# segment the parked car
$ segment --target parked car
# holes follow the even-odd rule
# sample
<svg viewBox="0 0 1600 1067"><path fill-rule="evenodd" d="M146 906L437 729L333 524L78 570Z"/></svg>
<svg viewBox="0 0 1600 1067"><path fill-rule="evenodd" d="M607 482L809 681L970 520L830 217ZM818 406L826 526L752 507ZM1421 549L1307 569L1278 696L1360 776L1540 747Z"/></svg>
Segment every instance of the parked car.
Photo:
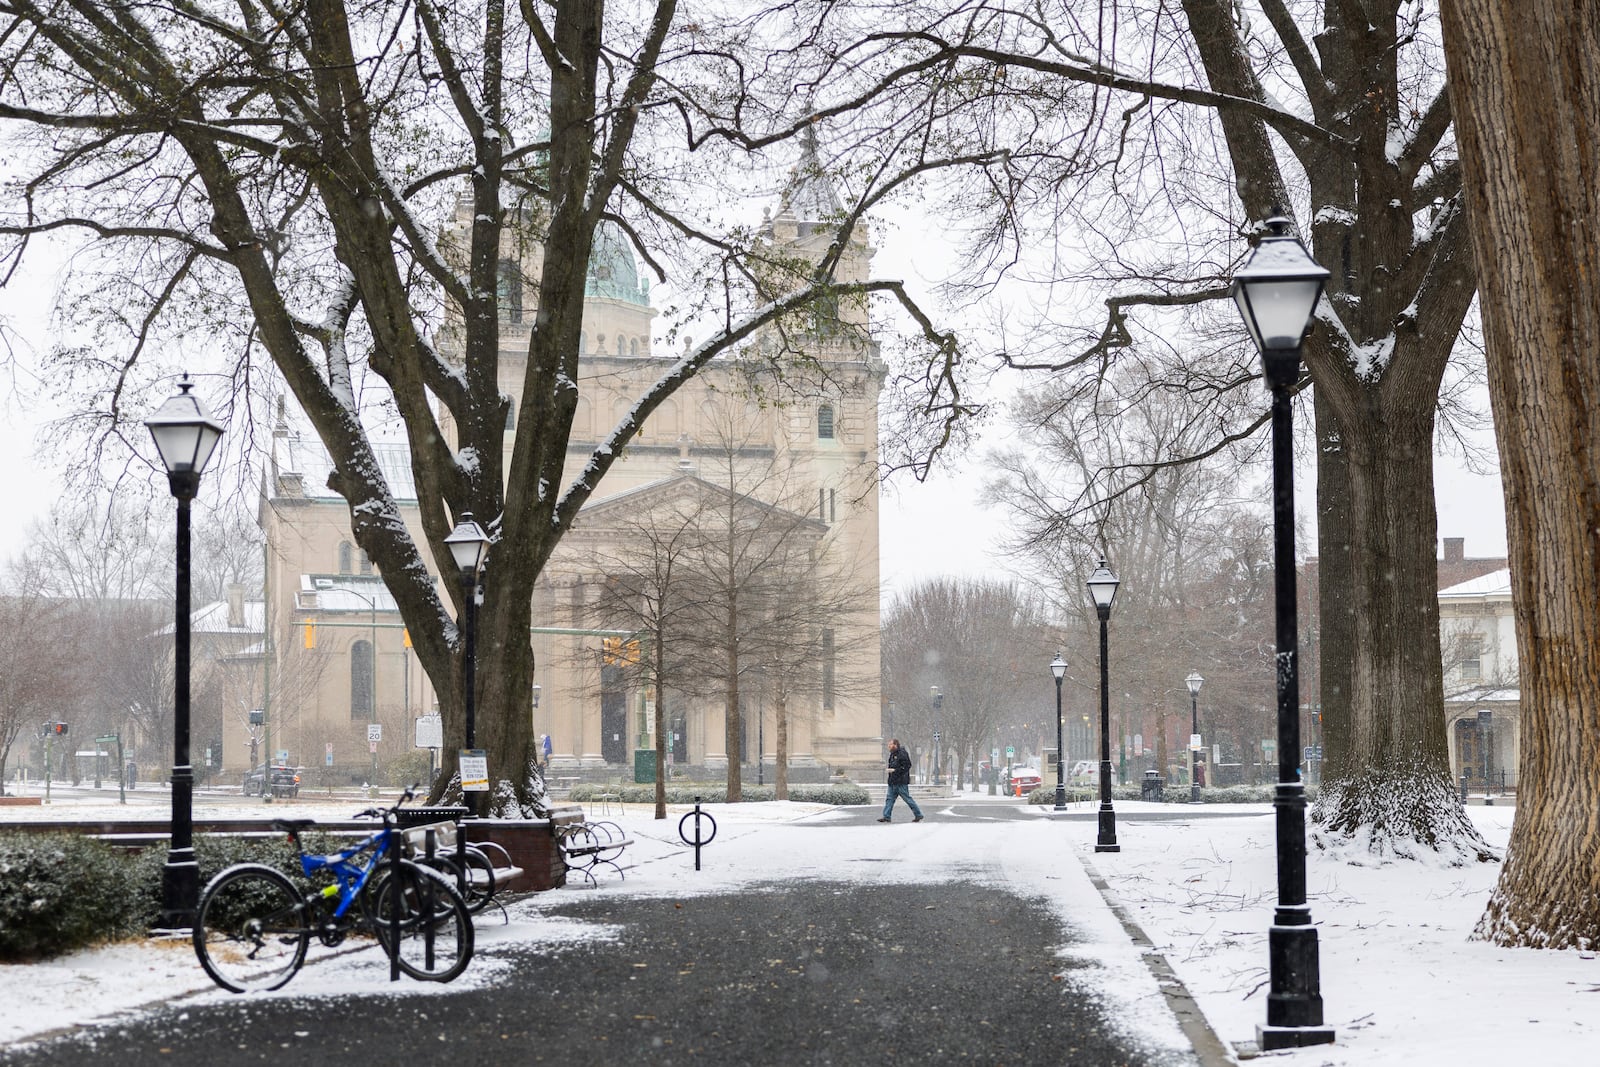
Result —
<svg viewBox="0 0 1600 1067"><path fill-rule="evenodd" d="M1042 783L1042 778L1039 772L1033 768L1024 766L1015 766L1006 771L1001 781L1007 795L1014 795L1020 787L1021 792L1025 794L1040 787Z"/></svg>
<svg viewBox="0 0 1600 1067"><path fill-rule="evenodd" d="M292 797L297 796L300 779L299 769L285 766L272 766L270 770L270 787L271 795L281 797ZM263 790L263 770L255 770L245 776L241 792L245 795L261 795Z"/></svg>

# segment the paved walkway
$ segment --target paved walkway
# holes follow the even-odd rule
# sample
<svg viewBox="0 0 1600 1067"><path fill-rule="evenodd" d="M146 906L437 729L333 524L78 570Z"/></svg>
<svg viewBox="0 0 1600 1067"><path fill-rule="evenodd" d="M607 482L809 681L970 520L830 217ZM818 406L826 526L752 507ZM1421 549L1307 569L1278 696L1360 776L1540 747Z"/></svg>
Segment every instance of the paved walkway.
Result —
<svg viewBox="0 0 1600 1067"><path fill-rule="evenodd" d="M550 953L525 947L505 957L508 971L490 988L445 993L433 999L244 999L180 1005L138 1021L0 1053L0 1062L19 1065L274 1063L304 1065L380 1062L415 1064L865 1064L888 1063L1157 1067L1197 1064L1188 1054L1146 1051L1118 1037L1089 989L1074 989L1074 974L1058 975L1033 947L1059 939L1059 924L1040 906L991 887L861 886L813 883L677 901L577 893L549 913L620 925L617 941L581 943Z"/></svg>

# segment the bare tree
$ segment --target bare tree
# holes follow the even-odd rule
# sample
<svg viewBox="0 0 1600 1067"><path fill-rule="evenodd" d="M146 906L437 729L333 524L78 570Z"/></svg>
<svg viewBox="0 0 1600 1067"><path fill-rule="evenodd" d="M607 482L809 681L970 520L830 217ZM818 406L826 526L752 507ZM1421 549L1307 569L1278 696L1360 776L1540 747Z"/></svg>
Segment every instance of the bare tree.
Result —
<svg viewBox="0 0 1600 1067"><path fill-rule="evenodd" d="M79 650L71 639L74 621L69 603L42 594L40 576L35 570L14 566L8 569L0 595L0 692L0 793L4 792L8 762L18 741L28 742L39 736L43 723L65 719L64 705L76 697L80 678L74 668Z"/></svg>
<svg viewBox="0 0 1600 1067"><path fill-rule="evenodd" d="M768 39L800 10L683 12L670 0L643 11L594 4L358 5L328 0L280 11L115 4L0 2L0 110L13 160L25 160L0 230L13 271L32 237L67 229L100 241L111 259L92 300L76 302L97 345L69 351L94 397L82 412L93 431L123 432L161 386L160 342L230 347L232 383L282 379L334 462L329 485L348 502L354 539L386 577L455 741L463 737L461 589L429 575L456 518L471 511L493 536L479 618L478 737L526 798L520 771L538 758L526 708L532 683L531 592L551 553L649 414L704 365L788 316L809 317L817 303L883 293L908 307L930 342L935 374L956 352L896 282L837 277L845 239L803 263L773 255L748 226L704 224L702 207L745 173L769 174L794 160L799 137L821 119L794 90L795 52ZM619 226L653 270L674 283L678 326L705 325L704 339L668 363L569 481L562 476L575 412L585 287L596 233L604 222ZM842 238L911 175L942 164L936 144L896 132L903 115L891 101L876 125L898 139L870 162L830 223ZM375 455L369 422L384 418L405 427L422 535L414 538ZM509 450L501 367L509 348L525 363ZM523 345L504 329L511 299L537 305ZM827 7L813 12L807 54L830 48ZM523 249L538 269L523 275Z"/></svg>
<svg viewBox="0 0 1600 1067"><path fill-rule="evenodd" d="M1052 739L1054 722L1053 681L1047 666L1055 649L1063 648L1063 630L1049 621L1042 602L1013 583L988 579L938 579L921 583L892 600L883 623L883 688L885 699L895 704L895 722L886 728L895 736L908 737L931 753L933 733L940 733L940 764L956 773L1011 727L1048 718ZM929 691L937 685L942 698L936 710ZM1077 658L1077 648L1068 648L1069 663Z"/></svg>
<svg viewBox="0 0 1600 1067"><path fill-rule="evenodd" d="M1600 453L1591 401L1600 385L1593 354L1600 343L1600 264L1588 220L1600 206L1591 148L1600 132L1592 91L1600 81L1600 30L1590 9L1544 0L1512 5L1495 0L1460 0L1444 7L1444 28L1465 185L1482 277L1491 392L1502 464L1521 683L1522 729L1518 805L1505 864L1475 936L1504 945L1583 949L1600 941L1600 832L1593 815L1600 806L1600 685L1600 630L1594 606L1600 599L1600 562L1594 542L1600 519Z"/></svg>
<svg viewBox="0 0 1600 1067"><path fill-rule="evenodd" d="M821 708L831 708L842 696L859 694L871 682L861 679L844 636L863 624L875 591L862 583L851 561L831 543L830 525L838 513L819 514L817 487L779 442L768 439L764 431L775 423L752 404L744 408L732 404L711 427L714 439L706 443L698 476L716 489L700 512L686 576L695 619L684 635L705 687L723 697L729 797L742 794L744 689L753 678L761 696L772 697L777 715L777 777L780 799L787 793L788 725L801 697Z"/></svg>
<svg viewBox="0 0 1600 1067"><path fill-rule="evenodd" d="M1433 849L1461 863L1493 854L1451 798L1437 643L1414 636L1437 631L1433 458L1443 377L1473 300L1477 270L1462 205L1435 11L1426 5L1182 0L1181 9L1124 2L1097 4L1085 19L1075 4L1044 0L1000 7L974 0L963 4L895 6L882 27L838 62L857 62L868 49L902 45L897 75L938 66L951 86L945 128L1008 154L951 196L950 204L981 203L966 296L988 295L1002 278L1050 280L1047 313L1006 333L1002 360L1012 367L1048 370L1092 402L1111 368L1181 349L1197 396L1250 387L1259 374L1226 296L1227 278L1263 219L1281 207L1301 220L1316 257L1334 272L1303 353L1314 395L1322 595L1320 635L1327 772L1315 815L1321 834L1360 841L1381 854L1412 855ZM917 410L957 418L963 408L960 382L941 382ZM1217 421L1211 439L1219 444L1260 430L1265 405L1254 419ZM1040 230L1062 235L1043 257L1033 251ZM1063 319L1074 324L1064 339L1043 327ZM1148 456L1157 469L1172 457Z"/></svg>

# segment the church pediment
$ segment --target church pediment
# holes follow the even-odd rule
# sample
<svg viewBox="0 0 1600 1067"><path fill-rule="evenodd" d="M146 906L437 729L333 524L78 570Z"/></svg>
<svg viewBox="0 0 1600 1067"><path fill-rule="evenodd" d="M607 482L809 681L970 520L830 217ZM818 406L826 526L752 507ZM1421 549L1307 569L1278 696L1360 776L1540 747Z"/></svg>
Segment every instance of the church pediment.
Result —
<svg viewBox="0 0 1600 1067"><path fill-rule="evenodd" d="M580 512L573 533L596 532L637 525L642 517L652 512L685 511L696 508L725 507L730 500L735 500L740 508L748 510L751 520L770 529L782 529L799 536L823 537L829 528L814 516L801 514L792 510L748 496L741 497L692 473L685 473L645 484L587 504Z"/></svg>

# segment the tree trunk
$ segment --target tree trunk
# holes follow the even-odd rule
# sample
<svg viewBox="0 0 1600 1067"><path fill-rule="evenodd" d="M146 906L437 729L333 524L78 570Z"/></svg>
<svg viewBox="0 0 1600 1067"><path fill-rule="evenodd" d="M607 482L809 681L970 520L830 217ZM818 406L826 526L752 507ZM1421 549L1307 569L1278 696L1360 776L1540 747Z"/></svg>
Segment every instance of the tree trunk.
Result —
<svg viewBox="0 0 1600 1067"><path fill-rule="evenodd" d="M665 664L666 648L662 635L658 633L653 644L655 663L656 694L654 724L656 742L655 749L656 770L655 781L655 805L654 818L666 819L666 788L668 733L666 709Z"/></svg>
<svg viewBox="0 0 1600 1067"><path fill-rule="evenodd" d="M780 691L776 696L776 737L774 781L775 785L775 800L788 800L788 776L787 772L788 752L788 723L786 695Z"/></svg>
<svg viewBox="0 0 1600 1067"><path fill-rule="evenodd" d="M1507 859L1475 936L1507 945L1592 948L1600 939L1600 753L1600 532L1600 436L1594 399L1600 395L1600 259L1592 222L1600 216L1600 180L1594 156L1600 129L1600 30L1592 6L1540 0L1458 0L1444 6L1444 31L1465 184L1480 261L1489 380L1502 468L1521 686L1521 752L1517 809Z"/></svg>
<svg viewBox="0 0 1600 1067"><path fill-rule="evenodd" d="M1432 471L1433 407L1384 409L1382 391L1369 390L1360 434L1337 433L1339 461L1320 464L1337 475L1329 497L1349 509L1332 539L1336 565L1319 582L1331 594L1322 601L1323 641L1336 649L1322 684L1337 691L1337 701L1324 700L1325 775L1313 818L1323 846L1329 833L1357 841L1376 854L1412 858L1418 844L1458 862L1494 856L1462 811L1450 778L1444 718L1435 550L1435 510L1414 504L1435 498ZM1338 703L1340 714L1329 714L1329 703Z"/></svg>

